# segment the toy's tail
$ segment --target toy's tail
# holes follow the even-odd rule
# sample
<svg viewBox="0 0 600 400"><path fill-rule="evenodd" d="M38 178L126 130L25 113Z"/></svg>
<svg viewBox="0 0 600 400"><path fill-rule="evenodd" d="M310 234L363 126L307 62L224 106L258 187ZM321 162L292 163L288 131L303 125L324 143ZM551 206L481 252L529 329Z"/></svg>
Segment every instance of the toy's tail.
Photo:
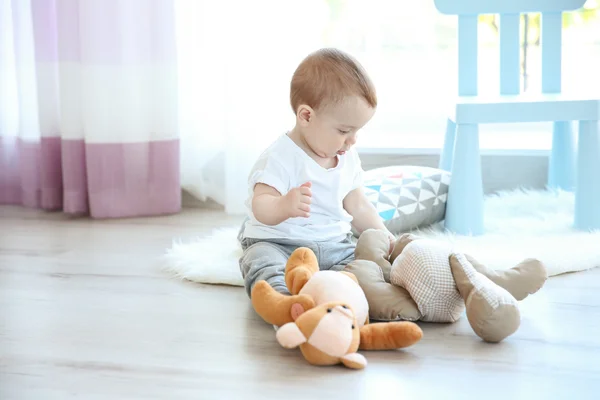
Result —
<svg viewBox="0 0 600 400"><path fill-rule="evenodd" d="M405 321L396 321L398 322L378 323L374 323L366 325L361 328L360 350L387 350L403 348L411 346L421 340L423 333L420 327L416 323Z"/></svg>

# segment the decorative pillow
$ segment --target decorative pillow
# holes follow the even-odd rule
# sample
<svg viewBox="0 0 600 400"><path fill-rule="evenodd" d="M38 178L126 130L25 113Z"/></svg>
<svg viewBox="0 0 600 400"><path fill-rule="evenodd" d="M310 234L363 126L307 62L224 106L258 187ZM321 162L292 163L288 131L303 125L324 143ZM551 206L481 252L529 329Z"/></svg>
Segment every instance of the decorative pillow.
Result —
<svg viewBox="0 0 600 400"><path fill-rule="evenodd" d="M395 234L403 233L415 228L419 228L444 220L448 187L450 180L450 173L436 168L416 166L392 166L365 171L364 178L364 189L368 198L375 207L389 230Z"/></svg>

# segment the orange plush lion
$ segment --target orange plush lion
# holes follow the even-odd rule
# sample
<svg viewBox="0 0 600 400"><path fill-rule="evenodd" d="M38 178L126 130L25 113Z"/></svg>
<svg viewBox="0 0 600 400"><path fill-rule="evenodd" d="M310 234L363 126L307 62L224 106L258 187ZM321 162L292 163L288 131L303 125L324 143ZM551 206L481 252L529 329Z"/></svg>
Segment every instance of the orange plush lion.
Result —
<svg viewBox="0 0 600 400"><path fill-rule="evenodd" d="M366 359L357 350L388 350L408 347L418 342L422 336L422 330L413 322L404 321L369 324L369 306L365 295L353 274L346 271L320 271L315 254L309 248L297 248L288 259L285 272L285 281L291 296L283 295L276 291L265 281L260 281L255 284L251 294L252 304L257 313L267 322L279 327L276 335L278 341L283 347L290 348L300 347L302 354L309 363L316 365L335 365L341 363L350 368L361 369L367 365Z"/></svg>

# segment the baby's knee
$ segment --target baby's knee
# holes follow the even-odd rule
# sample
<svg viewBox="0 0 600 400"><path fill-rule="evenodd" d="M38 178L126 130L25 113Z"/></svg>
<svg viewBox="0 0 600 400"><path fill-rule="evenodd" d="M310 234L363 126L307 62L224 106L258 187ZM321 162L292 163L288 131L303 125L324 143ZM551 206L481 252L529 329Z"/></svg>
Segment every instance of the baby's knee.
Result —
<svg viewBox="0 0 600 400"><path fill-rule="evenodd" d="M255 283L261 280L265 280L269 285L282 294L289 294L285 282L285 265L286 259L271 245L267 243L258 243L248 248L244 253L240 261L240 268L242 276L245 282L245 288L248 296L250 296Z"/></svg>
<svg viewBox="0 0 600 400"><path fill-rule="evenodd" d="M285 268L286 259L276 248L273 244L260 242L252 245L245 250L240 260L240 266L241 272L244 278L247 276L265 268L271 268L280 269L282 272Z"/></svg>

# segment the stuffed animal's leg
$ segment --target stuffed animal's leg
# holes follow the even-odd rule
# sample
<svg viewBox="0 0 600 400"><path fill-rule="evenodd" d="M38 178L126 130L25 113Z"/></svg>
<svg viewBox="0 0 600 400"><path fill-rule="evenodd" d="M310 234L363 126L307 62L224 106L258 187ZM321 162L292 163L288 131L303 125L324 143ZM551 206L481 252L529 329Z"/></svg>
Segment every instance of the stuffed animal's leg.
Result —
<svg viewBox="0 0 600 400"><path fill-rule="evenodd" d="M393 264L395 260L403 251L406 246L413 241L419 238L415 234L406 233L398 237L395 244L390 256L389 261Z"/></svg>
<svg viewBox="0 0 600 400"><path fill-rule="evenodd" d="M355 260L364 260L376 263L381 269L385 281L390 282L389 278L391 266L389 259L390 251L390 242L387 235L384 231L373 229L368 229L363 232L358 239L355 251Z"/></svg>
<svg viewBox="0 0 600 400"><path fill-rule="evenodd" d="M360 349L365 350L387 350L403 348L411 346L421 340L423 333L420 327L415 323L407 321L395 321L397 322L379 323L375 323L363 326L360 331Z"/></svg>
<svg viewBox="0 0 600 400"><path fill-rule="evenodd" d="M365 260L375 262L381 269L386 282L390 283L390 275L391 265L395 259L409 243L418 237L411 234L403 234L397 240L390 254L390 243L387 235L384 231L375 229L368 229L363 232L358 239L355 251L355 260Z"/></svg>
<svg viewBox="0 0 600 400"><path fill-rule="evenodd" d="M315 273L319 271L319 267L317 257L311 249L304 247L300 247L291 254L286 264L285 275L286 286L292 295L297 295L305 284L312 276Z"/></svg>
<svg viewBox="0 0 600 400"><path fill-rule="evenodd" d="M355 275L366 297L369 304L369 317L374 320L387 321L400 319L404 320L413 321L419 320L422 316L415 302L405 288L385 282L382 272L376 263L365 260L355 260L347 265L344 271L351 273Z"/></svg>
<svg viewBox="0 0 600 400"><path fill-rule="evenodd" d="M527 296L536 292L544 285L548 277L547 271L544 265L539 260L533 259L527 259L510 269L497 271L489 268L479 262L469 255L464 255L467 259L479 273L483 274L495 283L505 289L519 301L525 299Z"/></svg>
<svg viewBox="0 0 600 400"><path fill-rule="evenodd" d="M467 318L475 333L484 340L490 342L498 342L512 334L517 330L520 324L520 313L517 301L508 291L497 285L484 275L478 272L463 254L452 254L449 260L452 273L458 290L465 301Z"/></svg>
<svg viewBox="0 0 600 400"><path fill-rule="evenodd" d="M287 323L295 321L296 318L304 312L313 308L315 304L311 296L305 295L296 295L288 296L275 291L266 281L262 280L256 283L253 288L251 294L251 301L254 308L258 315L266 322L279 327Z"/></svg>

